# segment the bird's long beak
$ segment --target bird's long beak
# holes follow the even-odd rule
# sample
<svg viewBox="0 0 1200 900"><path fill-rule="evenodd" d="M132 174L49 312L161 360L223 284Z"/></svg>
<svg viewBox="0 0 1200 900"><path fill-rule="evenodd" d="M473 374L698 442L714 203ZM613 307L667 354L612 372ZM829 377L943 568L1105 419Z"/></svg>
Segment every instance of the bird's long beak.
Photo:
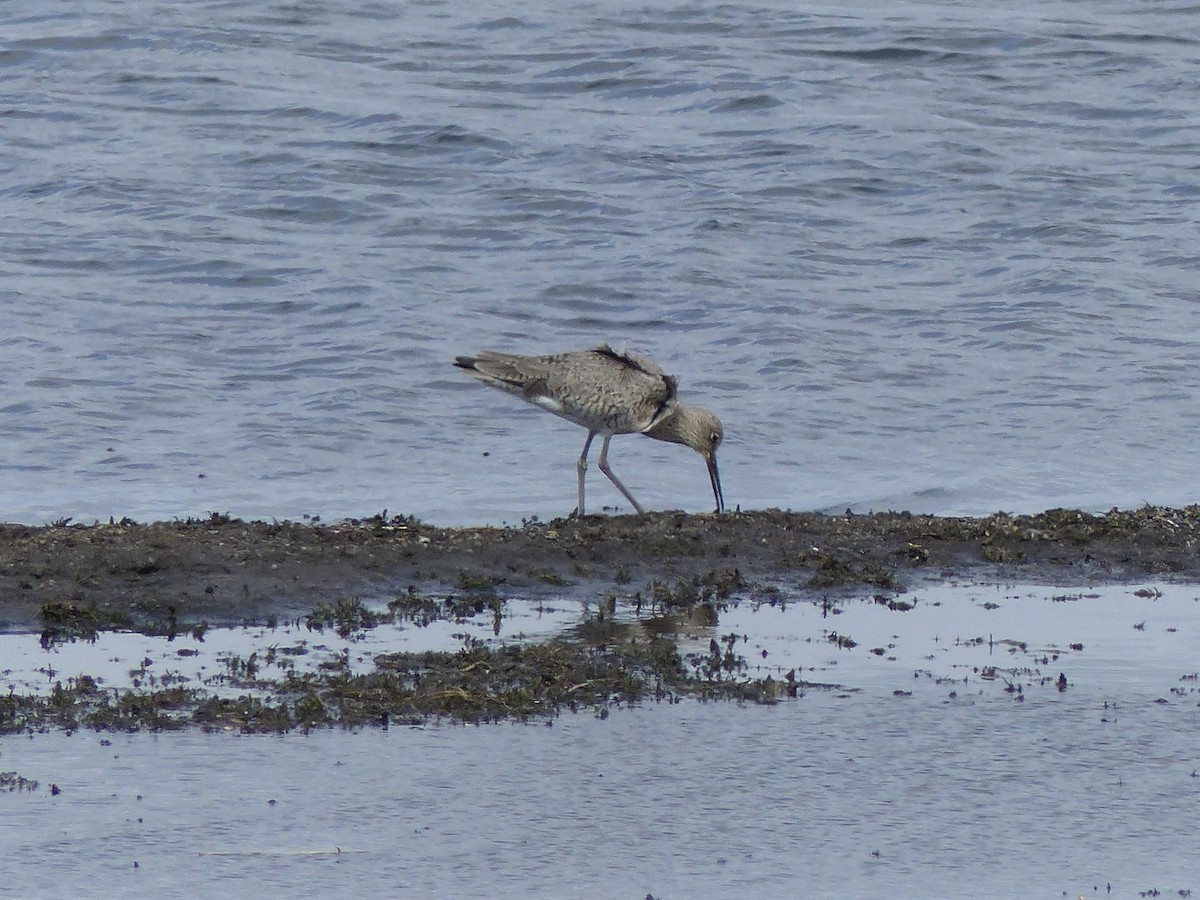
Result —
<svg viewBox="0 0 1200 900"><path fill-rule="evenodd" d="M707 465L716 503L716 512L720 513L724 511L724 502L715 453L706 457Z"/></svg>

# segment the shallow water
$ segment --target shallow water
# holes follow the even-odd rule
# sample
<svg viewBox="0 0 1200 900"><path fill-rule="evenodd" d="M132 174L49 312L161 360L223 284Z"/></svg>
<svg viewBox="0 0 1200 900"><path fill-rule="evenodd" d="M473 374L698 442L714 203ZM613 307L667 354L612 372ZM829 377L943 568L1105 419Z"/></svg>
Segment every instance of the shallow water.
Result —
<svg viewBox="0 0 1200 900"><path fill-rule="evenodd" d="M1200 697L1193 651L1200 636L1200 587L1173 584L1111 585L1079 588L964 582L926 585L895 597L852 599L830 604L808 600L769 604L738 600L720 610L714 623L694 624L685 616L638 613L627 599L619 603L615 618L634 635L648 630L672 636L687 662L699 667L715 641L746 661L733 676L781 679L792 669L801 680L829 688L872 693L915 692L929 699L1056 690L1060 674L1070 689L1103 700L1136 691L1143 698ZM106 689L148 689L177 685L209 689L220 695L245 693L236 665L253 657L264 680L312 671L327 661L344 659L352 673L373 671L375 656L398 652L455 651L475 642L496 645L578 638L578 629L593 620L594 604L564 597L557 601L508 599L497 617L491 612L419 625L403 618L341 636L333 628L312 629L304 617L270 627L208 628L198 635L183 629L175 636L106 631L89 640L42 643L37 634L0 634L0 686L22 694L46 695L55 687L87 674ZM384 611L384 601L366 605Z"/></svg>
<svg viewBox="0 0 1200 900"><path fill-rule="evenodd" d="M58 9L21 0L5 4L0 76L6 151L0 157L0 493L5 521L204 515L331 518L390 509L440 523L501 522L570 512L581 431L460 378L449 360L483 346L529 352L627 340L681 376L684 394L719 411L727 423L722 468L731 505L972 512L1193 502L1198 454L1190 406L1200 380L1197 125L1192 79L1200 41L1187 30L1195 9L1182 4L1019 2L991 10L945 2L849 4L813 11L782 3L475 7L459 4L266 4L230 0L127 6L88 0ZM648 507L708 507L703 466L687 450L624 437L612 451L615 468ZM593 471L597 504L620 499Z"/></svg>
<svg viewBox="0 0 1200 900"><path fill-rule="evenodd" d="M341 636L335 628L312 628L305 616L271 626L206 628L198 633L185 628L173 636L113 631L100 632L91 640L43 641L38 635L17 633L0 634L0 686L19 693L46 696L58 685L87 674L103 688L147 690L176 685L210 688L216 695L239 695L247 692L235 675L244 672L244 662L252 659L263 679L277 679L289 672L300 674L314 671L323 663L344 659L349 673L373 671L375 655L394 652L454 652L473 643L520 643L545 640L578 623L583 615L578 601L560 604L517 601L506 605L502 619L487 613L460 619L442 619L422 625L402 620ZM387 604L379 602L368 606L384 612Z"/></svg>
<svg viewBox="0 0 1200 900"><path fill-rule="evenodd" d="M735 632L752 676L797 665L810 687L798 699L765 706L687 701L563 715L544 724L406 727L253 737L193 733L5 736L0 742L0 768L40 782L36 791L8 793L0 849L13 896L62 895L101 885L108 896L180 896L219 891L227 894L374 892L405 896L668 897L715 889L732 898L788 893L837 897L1138 896L1200 889L1190 836L1200 810L1195 739L1200 713L1194 646L1200 635L1200 590L1189 585L1150 584L1076 588L966 583L922 587L892 599L915 604L905 612L867 600L848 601L837 615L817 603L732 607L710 628L681 629L681 646L703 656L710 640ZM5 658L52 657L60 675L118 647L101 641L41 651L35 636L0 636ZM532 605L514 601L498 640L574 628L585 610L560 603L536 618ZM360 654L437 644L450 636L382 625L349 646ZM288 626L240 631L250 646L313 638ZM216 661L227 638L211 629L204 650ZM484 640L489 622L464 627ZM133 656L165 650L141 643ZM858 642L831 644L832 632Z"/></svg>
<svg viewBox="0 0 1200 900"><path fill-rule="evenodd" d="M260 895L263 888L292 895L377 892L393 896L672 897L715 888L729 898L793 892L832 897L916 895L953 897L1086 896L1134 897L1151 888L1170 895L1199 886L1190 835L1200 807L1195 790L1197 706L1130 700L1115 713L1076 693L1046 694L1023 704L998 699L969 703L821 693L775 707L685 704L615 712L604 721L585 713L541 725L452 726L283 737L177 734L102 737L87 733L4 739L2 765L43 782L37 791L7 795L3 835L7 889L17 896L56 895L102 887L108 896Z"/></svg>

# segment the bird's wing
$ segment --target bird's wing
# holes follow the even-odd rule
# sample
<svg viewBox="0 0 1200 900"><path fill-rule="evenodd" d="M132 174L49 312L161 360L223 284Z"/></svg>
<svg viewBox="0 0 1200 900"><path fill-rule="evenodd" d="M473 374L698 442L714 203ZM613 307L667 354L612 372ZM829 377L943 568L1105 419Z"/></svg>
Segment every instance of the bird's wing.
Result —
<svg viewBox="0 0 1200 900"><path fill-rule="evenodd" d="M483 382L506 391L530 399L543 391L549 371L549 357L526 356L483 350L473 357L458 357L455 364Z"/></svg>
<svg viewBox="0 0 1200 900"><path fill-rule="evenodd" d="M632 371L648 376L657 383L647 391L647 400L652 403L650 416L646 421L645 427L638 430L644 431L654 426L666 415L677 398L678 388L678 377L671 375L667 375L659 365L646 357L632 352L623 347L620 351L614 350L609 344L605 343L598 346L594 352L626 367Z"/></svg>
<svg viewBox="0 0 1200 900"><path fill-rule="evenodd" d="M546 374L546 367L544 358L502 353L484 350L479 352L473 360L472 368L477 372L489 378L506 382L514 386L523 385L529 382L544 379Z"/></svg>
<svg viewBox="0 0 1200 900"><path fill-rule="evenodd" d="M651 360L625 350L615 351L606 343L594 349L546 356L526 356L481 350L475 357L460 357L455 364L478 379L589 428L620 433L643 431L657 423L668 412L676 397L677 381Z"/></svg>
<svg viewBox="0 0 1200 900"><path fill-rule="evenodd" d="M630 351L623 347L620 351L614 350L608 343L602 343L592 352L599 355L613 360L631 368L651 376L663 378L667 377L662 368L648 358Z"/></svg>

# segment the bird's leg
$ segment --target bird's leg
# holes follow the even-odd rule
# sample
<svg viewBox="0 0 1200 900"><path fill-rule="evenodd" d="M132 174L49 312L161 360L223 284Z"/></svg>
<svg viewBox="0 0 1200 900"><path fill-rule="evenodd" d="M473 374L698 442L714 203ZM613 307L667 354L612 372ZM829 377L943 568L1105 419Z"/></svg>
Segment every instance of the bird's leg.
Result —
<svg viewBox="0 0 1200 900"><path fill-rule="evenodd" d="M587 459L591 444L597 432L589 432L580 457L577 464L578 480L578 503L576 515L582 518L585 513L585 477L588 466Z"/></svg>
<svg viewBox="0 0 1200 900"><path fill-rule="evenodd" d="M630 502L638 513L644 513L643 509L633 496L615 475L608 464L607 457L609 445L612 435L605 435L599 459L599 468L621 492Z"/></svg>

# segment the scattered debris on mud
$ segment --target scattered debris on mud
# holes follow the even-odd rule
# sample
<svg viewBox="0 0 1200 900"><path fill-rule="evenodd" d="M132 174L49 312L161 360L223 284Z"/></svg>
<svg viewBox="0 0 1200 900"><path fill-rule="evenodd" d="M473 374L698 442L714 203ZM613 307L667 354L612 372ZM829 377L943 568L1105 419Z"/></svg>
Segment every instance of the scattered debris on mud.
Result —
<svg viewBox="0 0 1200 900"><path fill-rule="evenodd" d="M206 519L141 524L126 520L106 524L0 525L0 626L41 626L40 612L49 602L94 609L97 618L123 617L135 626L169 627L172 619L232 624L303 611L319 601L367 592L401 590L410 584L423 591L576 590L600 594L629 585L701 576L718 568L736 569L745 579L784 580L797 588L824 590L843 586L902 587L911 579L981 567L1019 572L1024 579L1125 578L1148 574L1200 577L1200 505L1177 509L1148 507L1096 515L1072 510L1052 510L1030 517L999 513L985 518L954 518L895 513L834 516L773 510L697 516L673 513L531 522L519 528L436 528L402 516L379 516L333 524L243 521L216 514Z"/></svg>
<svg viewBox="0 0 1200 900"><path fill-rule="evenodd" d="M595 609L570 633L539 641L466 641L455 651L380 652L365 670L335 656L301 672L285 646L267 656L232 660L207 683L137 679L132 687L111 687L86 674L68 678L43 695L14 692L0 698L0 730L225 728L265 731L415 722L434 717L465 721L545 717L567 710L595 709L601 715L614 704L694 698L765 702L801 695L806 685L794 671L753 678L733 636L712 635L707 653L682 650L671 622L717 620L723 603L805 598L825 603L854 593L896 612L912 608L896 595L915 584L967 575L1048 583L1114 581L1147 575L1200 581L1200 508L1146 508L1095 515L1071 510L970 519L891 513L836 516L769 511L696 516L675 513L530 522L519 528L437 529L400 515L326 524L246 522L215 514L207 519L145 524L124 521L90 525L0 526L0 629L40 635L44 649L114 631L202 639L209 628L294 622L350 640L390 622L493 621L498 633L510 599L566 598ZM854 648L853 637L830 630L826 640L836 647ZM384 609L356 598L393 596ZM631 617L614 616L618 598Z"/></svg>

